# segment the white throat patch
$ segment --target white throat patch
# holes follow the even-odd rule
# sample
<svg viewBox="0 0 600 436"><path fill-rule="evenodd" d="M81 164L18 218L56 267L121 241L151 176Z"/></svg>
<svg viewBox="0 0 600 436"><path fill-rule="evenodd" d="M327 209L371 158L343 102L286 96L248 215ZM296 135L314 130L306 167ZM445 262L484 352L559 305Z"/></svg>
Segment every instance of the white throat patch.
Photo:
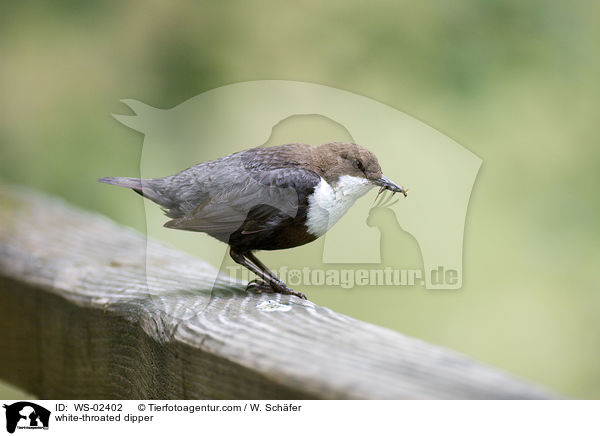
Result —
<svg viewBox="0 0 600 436"><path fill-rule="evenodd" d="M319 237L328 231L348 210L354 203L359 198L375 186L364 178L345 175L340 177L336 186L332 186L322 178L320 182L315 188L314 192L309 198L307 218L307 226L310 233Z"/></svg>

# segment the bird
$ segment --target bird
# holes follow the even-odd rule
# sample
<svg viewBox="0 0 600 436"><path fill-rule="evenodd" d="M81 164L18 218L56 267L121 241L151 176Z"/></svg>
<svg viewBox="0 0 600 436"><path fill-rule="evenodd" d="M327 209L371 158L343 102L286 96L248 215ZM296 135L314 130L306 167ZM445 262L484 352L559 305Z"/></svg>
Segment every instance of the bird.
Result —
<svg viewBox="0 0 600 436"><path fill-rule="evenodd" d="M258 278L249 282L247 288L258 293L277 293L291 295L306 299L305 295L290 288L255 256L255 251L288 249L309 243L324 235L348 210L356 200L375 187L379 188L378 196L385 191L407 195L407 190L384 176L376 155L358 144L346 142L330 142L316 146L300 143L293 143L267 147L255 147L212 160L197 164L171 176L145 179L126 177L102 177L99 182L128 188L159 205L170 220L163 225L168 228L205 233L229 245L229 254L234 261L253 272Z"/></svg>

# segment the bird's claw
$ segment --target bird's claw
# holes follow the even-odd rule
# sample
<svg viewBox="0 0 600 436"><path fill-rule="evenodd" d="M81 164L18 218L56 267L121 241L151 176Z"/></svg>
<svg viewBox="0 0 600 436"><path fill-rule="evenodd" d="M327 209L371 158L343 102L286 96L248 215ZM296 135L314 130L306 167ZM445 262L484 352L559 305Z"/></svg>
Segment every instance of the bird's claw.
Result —
<svg viewBox="0 0 600 436"><path fill-rule="evenodd" d="M288 290L282 291L275 291L277 292L288 295L292 295L297 297L301 299L307 300L307 299L306 295L300 292L295 291L289 288L286 289Z"/></svg>
<svg viewBox="0 0 600 436"><path fill-rule="evenodd" d="M276 292L271 285L270 285L264 281L257 279L253 279L255 280L250 281L247 286L246 289L248 291L252 291L259 294L264 293L272 293Z"/></svg>
<svg viewBox="0 0 600 436"><path fill-rule="evenodd" d="M268 283L260 279L256 279L249 282L246 289L248 291L252 291L259 294L264 293L278 293L286 295L293 295L299 298L307 300L307 298L304 293L297 292L288 287L282 283Z"/></svg>

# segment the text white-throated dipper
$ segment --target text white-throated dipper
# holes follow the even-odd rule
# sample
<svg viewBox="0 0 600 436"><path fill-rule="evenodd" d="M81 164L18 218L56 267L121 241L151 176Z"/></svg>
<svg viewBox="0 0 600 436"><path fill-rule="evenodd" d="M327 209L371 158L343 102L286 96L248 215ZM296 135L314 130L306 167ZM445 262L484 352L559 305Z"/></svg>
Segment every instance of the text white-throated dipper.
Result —
<svg viewBox="0 0 600 436"><path fill-rule="evenodd" d="M334 142L316 146L296 143L270 147L258 147L239 152L214 160L201 163L168 177L145 179L122 177L100 178L100 182L130 188L161 206L170 219L164 227L206 233L230 246L230 255L234 261L256 274L261 279L250 282L247 288L262 292L274 292L306 298L303 294L292 290L253 255L255 250L275 250L295 247L311 242L321 236L337 222L356 200L375 186L380 186L379 192L386 190L406 194L406 190L385 177L375 155L365 148L352 143Z"/></svg>

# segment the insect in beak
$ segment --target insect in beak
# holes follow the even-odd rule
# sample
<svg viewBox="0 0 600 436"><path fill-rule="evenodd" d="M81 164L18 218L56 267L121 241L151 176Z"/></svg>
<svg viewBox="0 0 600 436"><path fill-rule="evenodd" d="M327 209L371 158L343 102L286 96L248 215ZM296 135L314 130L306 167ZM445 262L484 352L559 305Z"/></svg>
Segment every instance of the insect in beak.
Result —
<svg viewBox="0 0 600 436"><path fill-rule="evenodd" d="M375 185L380 186L376 199L376 201L380 194L387 190L391 191L393 195L398 192L402 193L406 198L407 194L407 189L403 187L396 184L386 177L382 175L382 177L374 181Z"/></svg>

